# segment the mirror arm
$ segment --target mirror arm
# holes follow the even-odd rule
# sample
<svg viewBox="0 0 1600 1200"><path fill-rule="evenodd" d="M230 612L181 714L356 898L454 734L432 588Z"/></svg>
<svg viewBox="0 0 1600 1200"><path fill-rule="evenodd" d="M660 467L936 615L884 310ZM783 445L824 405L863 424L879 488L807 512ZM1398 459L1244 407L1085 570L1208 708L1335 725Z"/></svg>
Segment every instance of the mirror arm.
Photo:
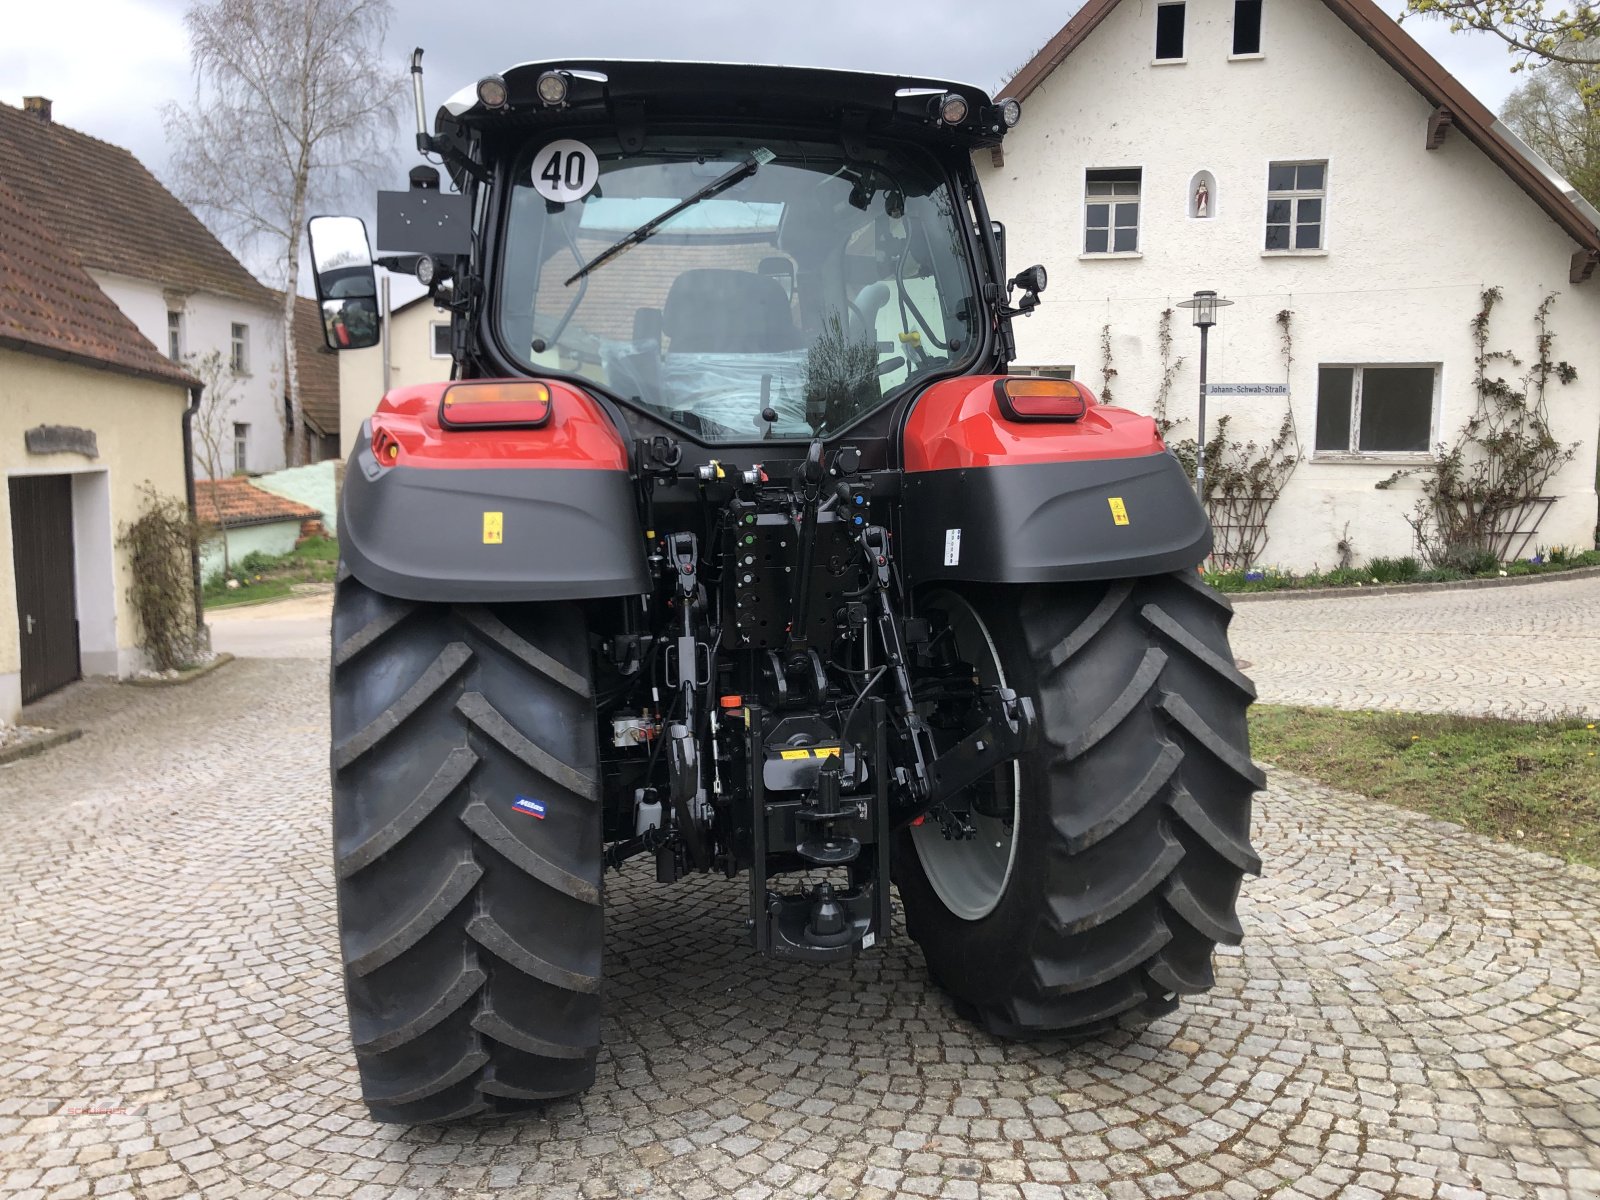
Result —
<svg viewBox="0 0 1600 1200"><path fill-rule="evenodd" d="M422 63L423 49L418 47L413 50L410 67L416 123L416 142L419 153L426 154L433 148L433 140L428 131L427 125L422 76Z"/></svg>

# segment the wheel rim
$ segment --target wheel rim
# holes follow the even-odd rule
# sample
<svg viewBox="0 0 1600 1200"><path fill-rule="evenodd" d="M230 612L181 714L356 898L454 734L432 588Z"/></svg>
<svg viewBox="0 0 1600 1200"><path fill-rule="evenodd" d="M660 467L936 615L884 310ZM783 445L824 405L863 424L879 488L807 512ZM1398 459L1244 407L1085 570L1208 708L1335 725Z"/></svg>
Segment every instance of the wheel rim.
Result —
<svg viewBox="0 0 1600 1200"><path fill-rule="evenodd" d="M1003 818L986 816L972 809L969 817L977 835L971 839L953 840L945 838L936 820L911 827L911 840L931 887L952 914L970 922L989 916L1004 895L1015 865L1016 830L1020 819L1021 763L1015 761L995 773L997 790L1009 786L1011 817L1009 828ZM962 596L942 591L929 598L929 605L946 613L958 656L973 665L983 686L1003 687L1008 685L993 638L980 615Z"/></svg>

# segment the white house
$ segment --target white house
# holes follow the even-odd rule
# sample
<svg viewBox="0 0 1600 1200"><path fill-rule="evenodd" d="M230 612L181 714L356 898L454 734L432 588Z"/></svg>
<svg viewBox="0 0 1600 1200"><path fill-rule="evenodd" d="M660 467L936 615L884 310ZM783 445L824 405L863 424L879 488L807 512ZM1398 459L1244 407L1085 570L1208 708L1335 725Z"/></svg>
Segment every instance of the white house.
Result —
<svg viewBox="0 0 1600 1200"><path fill-rule="evenodd" d="M345 351L338 354L340 411L339 426L343 457L349 457L365 421L372 415L387 389L447 380L452 367L449 312L435 306L425 294L394 307L385 323L385 340L379 345L356 351Z"/></svg>
<svg viewBox="0 0 1600 1200"><path fill-rule="evenodd" d="M1011 271L1039 260L1051 269L1050 286L1034 316L1016 322L1020 365L1069 371L1119 404L1150 412L1164 396L1176 439L1195 436L1199 335L1178 303L1207 288L1232 301L1209 334L1209 382L1280 385L1255 395L1211 395L1207 423L1231 416L1230 434L1269 440L1290 411L1303 457L1271 514L1260 562L1298 569L1335 564L1343 541L1356 560L1414 552L1408 517L1421 492L1415 476L1377 490L1398 469L1426 464L1437 444L1451 442L1477 404L1471 324L1486 289L1499 288L1486 346L1515 352L1524 366L1491 365L1513 383L1537 360L1534 312L1551 293L1552 358L1576 368L1576 381L1548 385L1548 411L1555 436L1582 445L1544 491L1556 498L1525 546L1592 546L1596 519L1595 469L1600 407L1600 278L1590 279L1600 252L1600 216L1370 0L1090 0L1001 93L1023 100L1023 117L1002 150L978 158L991 215L1005 224ZM1171 347L1163 354L1163 313Z"/></svg>
<svg viewBox="0 0 1600 1200"><path fill-rule="evenodd" d="M260 472L280 469L285 463L282 363L281 308L275 294L255 279L215 236L128 151L53 122L48 99L27 97L21 110L0 103L0 158L6 163L5 184L31 212L49 214L50 224L98 286L146 338L174 359L192 365L214 351L229 374L232 405L211 415L219 428L223 462L214 465L218 470ZM196 475L209 475L211 465L201 461L197 438Z"/></svg>

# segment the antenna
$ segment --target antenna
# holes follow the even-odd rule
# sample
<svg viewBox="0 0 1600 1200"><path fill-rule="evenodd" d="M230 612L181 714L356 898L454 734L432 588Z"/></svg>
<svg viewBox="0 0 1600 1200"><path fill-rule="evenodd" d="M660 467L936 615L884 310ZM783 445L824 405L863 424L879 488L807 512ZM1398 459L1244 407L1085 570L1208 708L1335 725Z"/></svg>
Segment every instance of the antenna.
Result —
<svg viewBox="0 0 1600 1200"><path fill-rule="evenodd" d="M428 130L424 98L422 75L422 63L423 49L419 47L414 49L411 59L411 72L416 124L416 142L419 152L425 155L432 149L432 139Z"/></svg>

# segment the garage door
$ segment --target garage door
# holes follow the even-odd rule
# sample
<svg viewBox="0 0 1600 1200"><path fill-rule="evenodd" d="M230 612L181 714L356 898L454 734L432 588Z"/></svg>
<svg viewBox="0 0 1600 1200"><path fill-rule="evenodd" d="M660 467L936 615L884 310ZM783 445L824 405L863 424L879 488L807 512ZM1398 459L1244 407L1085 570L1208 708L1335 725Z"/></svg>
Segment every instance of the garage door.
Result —
<svg viewBox="0 0 1600 1200"><path fill-rule="evenodd" d="M25 704L80 677L80 668L74 580L75 572L70 475L14 477L9 481L19 637L22 699Z"/></svg>

